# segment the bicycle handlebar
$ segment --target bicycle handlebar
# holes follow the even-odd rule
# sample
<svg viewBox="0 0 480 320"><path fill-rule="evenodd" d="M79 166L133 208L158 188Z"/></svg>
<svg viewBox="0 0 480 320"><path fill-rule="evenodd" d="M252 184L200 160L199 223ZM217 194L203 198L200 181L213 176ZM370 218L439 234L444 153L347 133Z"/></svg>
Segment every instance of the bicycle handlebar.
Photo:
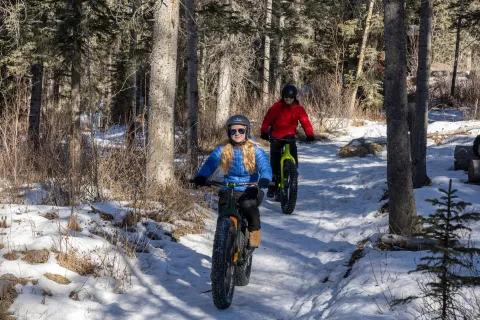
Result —
<svg viewBox="0 0 480 320"><path fill-rule="evenodd" d="M258 182L238 182L240 183L234 182L228 182L210 181L206 181L205 187L206 186L210 186L208 187L215 186L225 186L231 188L233 188L239 186L258 186ZM189 182L190 183L194 183L194 179L190 179Z"/></svg>
<svg viewBox="0 0 480 320"><path fill-rule="evenodd" d="M279 138L271 137L270 135L270 141L276 140L279 141L292 142L301 141L303 140L297 137L293 139L287 139Z"/></svg>

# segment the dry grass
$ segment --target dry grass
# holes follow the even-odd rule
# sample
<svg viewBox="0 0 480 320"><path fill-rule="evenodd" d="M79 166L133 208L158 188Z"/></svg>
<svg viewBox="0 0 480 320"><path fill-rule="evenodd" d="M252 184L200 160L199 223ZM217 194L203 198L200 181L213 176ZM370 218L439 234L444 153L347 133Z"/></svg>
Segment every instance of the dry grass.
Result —
<svg viewBox="0 0 480 320"><path fill-rule="evenodd" d="M119 223L119 226L123 228L134 227L138 224L137 223L141 221L142 215L138 212L136 212L129 210L121 223Z"/></svg>
<svg viewBox="0 0 480 320"><path fill-rule="evenodd" d="M32 250L24 251L20 252L23 254L22 260L30 264L34 264L45 263L48 261L49 257L49 251L45 249L41 249L43 250Z"/></svg>
<svg viewBox="0 0 480 320"><path fill-rule="evenodd" d="M18 251L14 250L11 251L3 255L3 257L4 259L12 261L13 260L17 260L19 258Z"/></svg>
<svg viewBox="0 0 480 320"><path fill-rule="evenodd" d="M7 221L7 217L2 217L0 221L0 228L8 228Z"/></svg>
<svg viewBox="0 0 480 320"><path fill-rule="evenodd" d="M53 220L58 219L58 214L57 214L53 212L49 212L47 213L42 217L44 217L49 220Z"/></svg>
<svg viewBox="0 0 480 320"><path fill-rule="evenodd" d="M67 228L71 230L78 231L76 232L80 232L83 230L78 223L77 216L75 215L71 215L69 218Z"/></svg>
<svg viewBox="0 0 480 320"><path fill-rule="evenodd" d="M5 290L3 296L0 297L0 320L11 320L15 319L8 310L13 303L18 294L14 286L18 284L27 285L30 281L34 285L38 284L38 280L36 279L22 278L18 278L11 274L4 274L0 276L0 280L6 287L2 288Z"/></svg>
<svg viewBox="0 0 480 320"><path fill-rule="evenodd" d="M71 283L67 278L63 276L58 274L46 273L43 275L50 280L51 280L57 283L66 285Z"/></svg>
<svg viewBox="0 0 480 320"><path fill-rule="evenodd" d="M4 248L5 248L5 246L1 241L0 243L0 250Z"/></svg>
<svg viewBox="0 0 480 320"><path fill-rule="evenodd" d="M67 253L59 253L56 258L60 266L84 276L94 274L97 267L97 265L92 262L89 258L85 257L80 257L76 250L72 250Z"/></svg>
<svg viewBox="0 0 480 320"><path fill-rule="evenodd" d="M381 153L383 147L381 144L372 142L365 142L365 139L361 138L357 139L351 141L347 146L342 147L338 153L338 157L339 156L343 158L354 157L364 157L370 154L377 156ZM357 145L352 145L354 141L357 141L361 144Z"/></svg>

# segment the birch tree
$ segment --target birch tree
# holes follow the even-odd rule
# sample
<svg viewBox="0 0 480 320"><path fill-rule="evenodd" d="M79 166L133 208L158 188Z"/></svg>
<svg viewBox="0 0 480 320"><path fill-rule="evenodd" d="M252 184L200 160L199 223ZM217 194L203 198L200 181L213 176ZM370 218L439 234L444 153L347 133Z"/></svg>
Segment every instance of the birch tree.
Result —
<svg viewBox="0 0 480 320"><path fill-rule="evenodd" d="M375 0L370 0L367 15L365 21L365 26L360 50L359 54L359 58L357 68L355 75L354 89L352 95L350 102L349 111L350 115L353 115L355 106L357 92L358 86L358 80L362 73L363 69L363 63L365 55L366 48L370 27L371 21Z"/></svg>
<svg viewBox="0 0 480 320"><path fill-rule="evenodd" d="M166 1L157 0L154 7L154 26L151 59L150 94L150 105L148 121L148 134L147 155L146 172L147 188L153 190L157 187L166 185L174 179L174 105L176 90L176 73L179 14L179 0Z"/></svg>
<svg viewBox="0 0 480 320"><path fill-rule="evenodd" d="M277 60L277 64L275 70L275 93L277 97L280 96L283 82L283 77L284 73L283 71L285 40L285 38L282 33L285 27L285 11L284 7L286 2L283 0L281 2L278 25L279 36L278 43Z"/></svg>
<svg viewBox="0 0 480 320"><path fill-rule="evenodd" d="M430 59L431 49L431 31L434 0L423 0L421 3L419 41L418 61L415 102L416 102L413 131L411 133L413 137L411 146L412 150L413 180L413 188L419 188L425 186L428 180L426 165L427 134L428 116L429 90Z"/></svg>
<svg viewBox="0 0 480 320"><path fill-rule="evenodd" d="M389 224L391 233L409 236L414 232L414 218L416 211L413 189L408 132L407 117L406 50L405 17L404 0L384 0L385 49L386 62L385 77L385 105L387 121L387 179L389 202Z"/></svg>
<svg viewBox="0 0 480 320"><path fill-rule="evenodd" d="M228 35L223 39L222 39L220 47L221 47L222 52L219 65L219 72L217 92L217 103L215 120L215 124L216 128L220 128L224 126L224 125L228 119L230 112L231 97L232 85L232 71L231 58L229 54L231 44L232 40L230 35ZM225 0L225 5L232 7L232 0Z"/></svg>
<svg viewBox="0 0 480 320"><path fill-rule="evenodd" d="M264 42L264 56L263 63L264 61L263 72L263 83L262 90L263 104L266 105L268 104L269 89L270 69L270 40L271 42L270 35L271 30L272 10L272 0L267 0L266 13L265 31Z"/></svg>

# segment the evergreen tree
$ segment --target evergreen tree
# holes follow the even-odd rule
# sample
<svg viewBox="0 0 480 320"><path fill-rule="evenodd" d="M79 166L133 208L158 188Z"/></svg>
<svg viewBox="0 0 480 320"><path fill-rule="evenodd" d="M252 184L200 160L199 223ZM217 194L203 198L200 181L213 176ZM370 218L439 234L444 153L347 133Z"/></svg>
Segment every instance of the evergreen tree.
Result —
<svg viewBox="0 0 480 320"><path fill-rule="evenodd" d="M462 201L457 201L456 189L452 189L452 180L449 180L448 190L439 189L440 192L444 194L440 199L427 199L432 205L438 207L434 214L430 214L428 218L422 219L426 226L423 233L425 237L437 240L437 244L428 249L433 255L420 258L422 263L418 264L416 270L411 272L427 272L433 274L437 280L426 283L426 285L429 289L424 296L430 298L442 307L438 310L437 318L442 319L455 319L460 316L462 308L460 303L457 300L459 291L462 286L473 286L480 285L480 277L467 275L461 271L472 267L465 258L465 255L479 255L480 249L468 247L462 244L459 232L463 230L468 231L472 230L465 225L471 221L476 221L480 220L480 214L472 212L464 213L466 207L472 204Z"/></svg>

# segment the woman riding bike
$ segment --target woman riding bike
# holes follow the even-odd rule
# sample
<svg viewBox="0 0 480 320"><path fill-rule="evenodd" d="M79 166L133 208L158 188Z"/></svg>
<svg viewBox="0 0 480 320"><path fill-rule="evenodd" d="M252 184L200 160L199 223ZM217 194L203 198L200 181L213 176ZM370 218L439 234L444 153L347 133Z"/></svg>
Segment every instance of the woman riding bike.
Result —
<svg viewBox="0 0 480 320"><path fill-rule="evenodd" d="M235 182L239 183L252 182L258 182L258 188L254 187L240 186L235 187L235 199L237 199L238 207L242 211L248 222L248 229L250 233L250 247L255 248L260 245L261 237L261 228L259 206L263 200L264 194L259 188L267 188L272 178L272 171L266 152L249 139L251 126L248 118L242 115L234 115L227 120L226 129L228 137L228 143L223 146L219 146L214 150L196 175L194 181L197 186L204 186L208 178L220 167L224 174L224 182ZM227 187L219 189L218 213L222 212L228 205L229 191Z"/></svg>
<svg viewBox="0 0 480 320"><path fill-rule="evenodd" d="M308 142L314 141L314 132L306 111L297 99L297 95L298 91L296 87L292 85L286 85L282 90L282 98L270 107L265 116L261 128L261 138L265 140L269 141L270 137L288 140L294 140L298 123L300 122L305 132ZM272 139L270 146L270 159L273 175L273 182L268 189L267 197L274 197L276 192L277 181L280 176L280 166L281 150L287 142L290 146L290 152L294 158L298 168L298 162L297 147L295 141L286 142L286 141Z"/></svg>

